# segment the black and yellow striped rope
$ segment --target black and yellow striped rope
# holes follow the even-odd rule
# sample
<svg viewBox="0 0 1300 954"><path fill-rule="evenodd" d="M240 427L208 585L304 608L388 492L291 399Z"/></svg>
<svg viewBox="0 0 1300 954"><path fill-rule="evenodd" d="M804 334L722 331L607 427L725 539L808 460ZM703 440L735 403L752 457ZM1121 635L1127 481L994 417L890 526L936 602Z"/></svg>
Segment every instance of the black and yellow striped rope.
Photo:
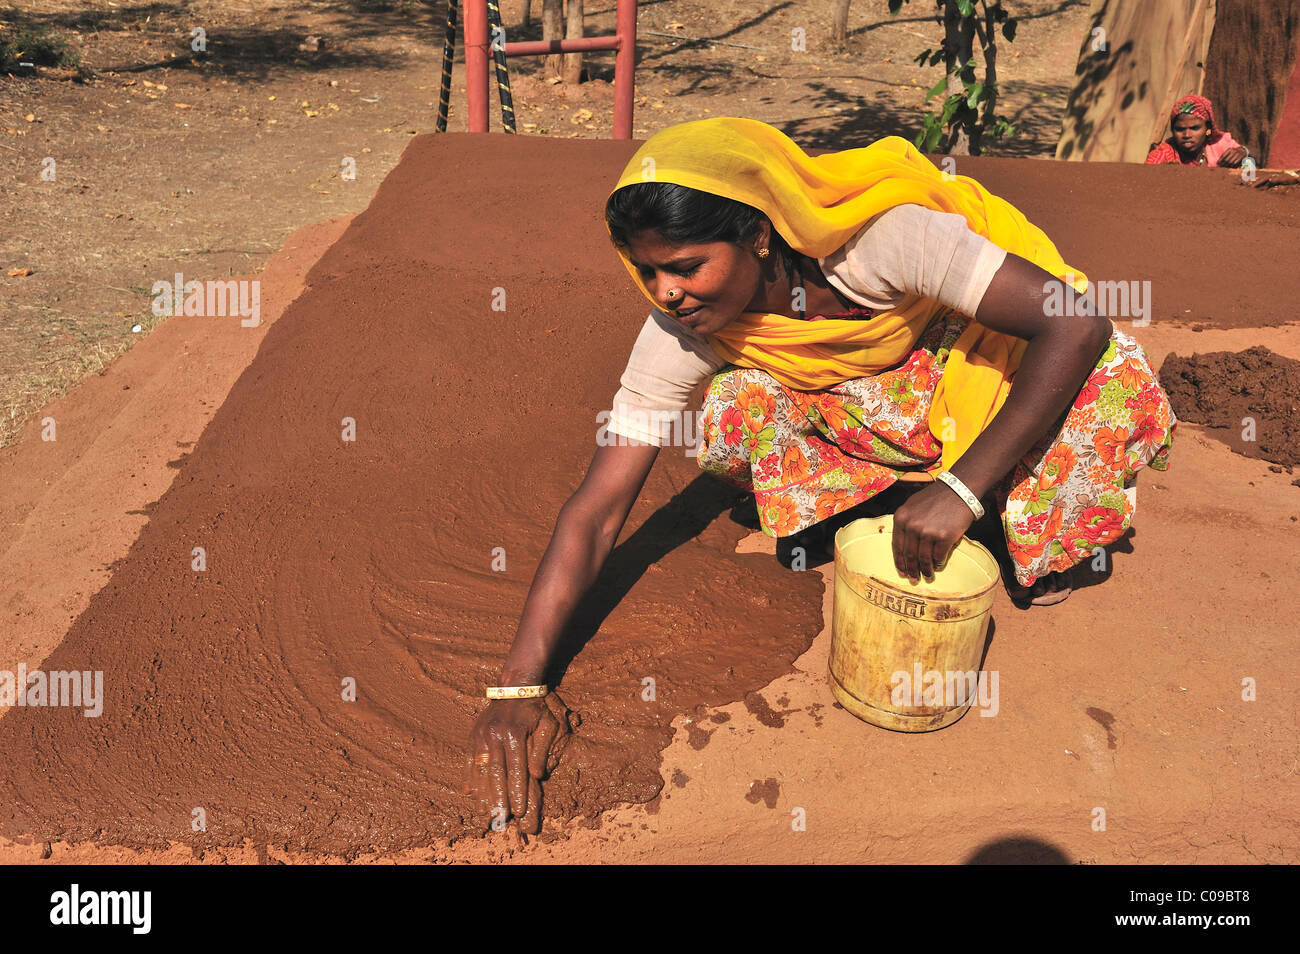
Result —
<svg viewBox="0 0 1300 954"><path fill-rule="evenodd" d="M455 43L457 8L458 0L448 0L440 92L436 131L445 132L447 127Z"/></svg>
<svg viewBox="0 0 1300 954"><path fill-rule="evenodd" d="M506 132L513 134L517 132L506 56L504 51L505 35L497 0L487 0L489 28L492 33L490 44L495 64L498 92L502 113L502 121ZM458 0L448 0L438 112L436 130L443 133L447 130L457 25Z"/></svg>
<svg viewBox="0 0 1300 954"><path fill-rule="evenodd" d="M498 91L502 114L502 120L506 133L517 133L506 56L504 51L505 33L499 9L498 0L487 0L489 29L494 34L491 46L495 63ZM499 35L499 44L495 39Z"/></svg>

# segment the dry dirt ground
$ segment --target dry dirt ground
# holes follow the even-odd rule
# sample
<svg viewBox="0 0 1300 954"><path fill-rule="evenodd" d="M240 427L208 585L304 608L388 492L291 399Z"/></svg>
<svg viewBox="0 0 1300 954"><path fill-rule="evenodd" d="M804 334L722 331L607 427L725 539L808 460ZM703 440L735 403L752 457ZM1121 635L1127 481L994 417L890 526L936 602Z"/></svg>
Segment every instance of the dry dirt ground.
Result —
<svg viewBox="0 0 1300 954"><path fill-rule="evenodd" d="M260 268L295 228L364 208L412 135L434 130L446 6L378 0L224 0L29 0L18 9L0 7L0 24L45 29L66 40L84 67L84 82L56 70L0 78L0 300L0 447L10 443L31 414L86 375L97 372L154 326L150 289L157 280L221 278ZM891 18L884 0L856 0L847 51L830 44L829 3L674 0L640 5L635 138L644 138L666 125L710 115L744 115L772 123L811 147L919 131L922 99L940 73L911 64L941 33L919 0ZM1007 6L1024 21L1001 58L1003 111L1021 123L1021 135L993 148L1001 155L1051 156L1087 15L1085 0L1011 1ZM539 58L520 58L511 63L516 112L523 135L606 138L611 135L613 55L588 55L589 80L576 88L543 82ZM504 0L501 13L510 39L540 39L540 4L535 0L531 27L523 28L523 0ZM587 0L586 35L613 33L614 0ZM464 130L463 65L458 52L449 129ZM805 30L807 51L791 50L794 29ZM344 156L355 159L355 180L340 176ZM206 51L191 49L194 29L205 31ZM492 129L502 129L493 92ZM41 178L52 160L54 181Z"/></svg>

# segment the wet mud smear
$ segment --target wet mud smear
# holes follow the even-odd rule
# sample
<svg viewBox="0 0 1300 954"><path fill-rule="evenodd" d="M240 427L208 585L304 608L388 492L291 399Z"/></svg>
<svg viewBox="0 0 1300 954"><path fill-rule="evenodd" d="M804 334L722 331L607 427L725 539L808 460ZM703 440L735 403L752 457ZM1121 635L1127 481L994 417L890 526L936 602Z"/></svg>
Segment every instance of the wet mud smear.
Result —
<svg viewBox="0 0 1300 954"><path fill-rule="evenodd" d="M769 777L763 780L753 780L745 797L747 801L753 804L764 803L769 810L776 807L780 789L777 780Z"/></svg>
<svg viewBox="0 0 1300 954"><path fill-rule="evenodd" d="M688 743L694 750L702 750L707 746L711 738L713 731L703 729L693 722L686 725L688 736Z"/></svg>
<svg viewBox="0 0 1300 954"><path fill-rule="evenodd" d="M1114 715L1102 709L1095 707L1088 707L1084 712L1106 731L1108 748L1115 751L1117 739L1113 730L1115 719Z"/></svg>
<svg viewBox="0 0 1300 954"><path fill-rule="evenodd" d="M1242 455L1264 459L1289 469L1300 463L1300 361L1281 356L1260 345L1241 352L1218 352L1193 355L1187 359L1171 353L1161 366L1158 377L1178 418L1212 428L1211 434Z"/></svg>
<svg viewBox="0 0 1300 954"><path fill-rule="evenodd" d="M637 144L451 134L415 139L374 200L308 275L308 289L276 323L128 553L42 669L104 671L104 713L87 719L80 709L11 708L0 722L0 829L8 837L98 841L142 847L260 844L347 854L417 847L479 830L461 786L468 733L511 643L528 588L561 506L578 485L595 448L598 412L606 410L647 309L610 246L600 214L605 194ZM546 790L546 818L556 820L655 798L664 784L657 767L674 717L697 706L733 703L788 671L821 627L822 578L783 570L770 556L733 552L746 530L727 518L738 498L678 448L663 451L609 563L565 638L571 662L558 693L582 718ZM355 421L356 441L341 440L346 418ZM654 702L643 701L644 678L655 679ZM207 570L190 568L201 546Z"/></svg>
<svg viewBox="0 0 1300 954"><path fill-rule="evenodd" d="M785 723L784 715L774 710L763 696L756 692L750 692L744 698L744 703L747 710L752 715L763 725L772 728L783 728Z"/></svg>

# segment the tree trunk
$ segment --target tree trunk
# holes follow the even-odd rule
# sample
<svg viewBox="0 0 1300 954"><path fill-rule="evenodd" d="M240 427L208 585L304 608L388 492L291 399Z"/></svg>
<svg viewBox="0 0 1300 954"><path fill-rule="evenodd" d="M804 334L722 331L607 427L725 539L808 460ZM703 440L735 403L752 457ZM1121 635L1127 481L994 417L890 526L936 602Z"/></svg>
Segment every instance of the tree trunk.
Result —
<svg viewBox="0 0 1300 954"><path fill-rule="evenodd" d="M851 0L836 0L832 24L832 40L835 47L841 49L847 45L847 34L849 11Z"/></svg>
<svg viewBox="0 0 1300 954"><path fill-rule="evenodd" d="M992 11L987 9L983 28L979 37L983 51L984 67L984 77L983 81L986 95L974 133L972 144L972 154L977 155L982 153L983 134L993 126L997 103L997 54L996 35L997 27Z"/></svg>
<svg viewBox="0 0 1300 954"><path fill-rule="evenodd" d="M563 38L563 0L542 0L542 37L544 41L558 40ZM544 57L544 75L548 78L561 76L563 54L553 54Z"/></svg>
<svg viewBox="0 0 1300 954"><path fill-rule="evenodd" d="M584 24L584 0L566 0L567 13L565 34L567 39L579 38L583 36ZM581 82L583 63L583 53L578 53L563 54L563 81L567 84L577 85Z"/></svg>
<svg viewBox="0 0 1300 954"><path fill-rule="evenodd" d="M974 69L967 65L973 55L974 21L962 16L955 0L944 0L945 52L945 66L948 77L946 92L947 96L966 93L962 80L974 81ZM953 155L971 155L971 128L977 115L963 100L949 120L947 132L941 142L942 152Z"/></svg>

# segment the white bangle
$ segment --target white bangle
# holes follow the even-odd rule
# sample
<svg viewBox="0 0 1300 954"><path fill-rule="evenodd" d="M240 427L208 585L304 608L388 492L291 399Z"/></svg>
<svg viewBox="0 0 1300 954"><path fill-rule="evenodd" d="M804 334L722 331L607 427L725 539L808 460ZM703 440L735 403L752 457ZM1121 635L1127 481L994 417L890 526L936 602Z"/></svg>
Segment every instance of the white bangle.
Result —
<svg viewBox="0 0 1300 954"><path fill-rule="evenodd" d="M977 520L983 517L985 512L978 499L960 479L947 470L941 470L935 475L937 480L945 484L955 492L968 506Z"/></svg>
<svg viewBox="0 0 1300 954"><path fill-rule="evenodd" d="M548 687L545 683L539 685L499 687L486 687L485 694L488 700L540 698L548 693Z"/></svg>

